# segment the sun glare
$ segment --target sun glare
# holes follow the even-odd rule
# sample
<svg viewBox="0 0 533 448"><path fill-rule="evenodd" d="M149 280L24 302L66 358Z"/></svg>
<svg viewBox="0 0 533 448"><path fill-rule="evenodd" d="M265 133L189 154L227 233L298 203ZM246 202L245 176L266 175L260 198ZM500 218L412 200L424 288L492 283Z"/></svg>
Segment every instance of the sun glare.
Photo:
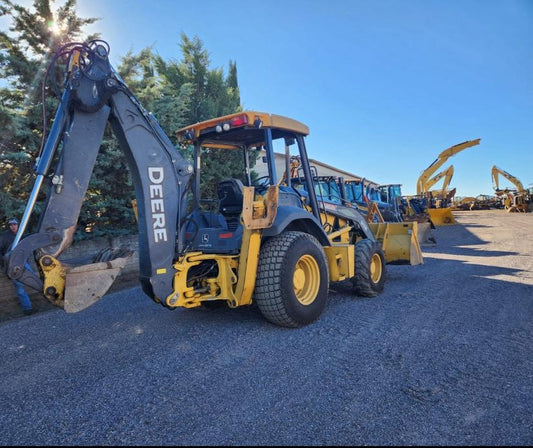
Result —
<svg viewBox="0 0 533 448"><path fill-rule="evenodd" d="M55 21L49 21L48 24L48 26L50 30L54 35L58 35L61 34L62 30L62 29L59 24Z"/></svg>

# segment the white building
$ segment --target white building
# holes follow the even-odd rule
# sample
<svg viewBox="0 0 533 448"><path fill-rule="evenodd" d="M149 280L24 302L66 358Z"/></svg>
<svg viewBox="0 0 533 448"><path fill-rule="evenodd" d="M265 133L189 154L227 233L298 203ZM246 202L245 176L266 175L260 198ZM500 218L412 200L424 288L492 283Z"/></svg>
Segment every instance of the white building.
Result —
<svg viewBox="0 0 533 448"><path fill-rule="evenodd" d="M342 177L349 182L351 180L360 181L364 179L366 185L374 185L377 187L378 184L367 178L364 178L355 174L342 170L313 159L309 159L310 164L316 168L318 176L333 176ZM266 159L265 151L260 151L260 155L253 170L258 174L258 177L267 176L268 174L268 167L265 161ZM285 171L285 154L275 152L275 158L276 172L279 179Z"/></svg>

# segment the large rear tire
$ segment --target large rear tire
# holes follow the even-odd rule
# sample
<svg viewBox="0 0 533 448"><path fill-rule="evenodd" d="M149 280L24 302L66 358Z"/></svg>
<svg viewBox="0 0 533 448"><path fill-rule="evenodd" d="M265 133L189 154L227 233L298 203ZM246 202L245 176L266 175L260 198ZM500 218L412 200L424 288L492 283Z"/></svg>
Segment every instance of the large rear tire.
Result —
<svg viewBox="0 0 533 448"><path fill-rule="evenodd" d="M300 327L315 321L321 314L327 302L329 281L329 275L327 262L325 254L319 242L311 235L303 232L287 231L267 241L261 249L258 265L254 298L263 316L269 321L277 325L288 327Z"/></svg>
<svg viewBox="0 0 533 448"><path fill-rule="evenodd" d="M374 297L383 291L384 287L386 274L385 265L385 256L383 251L379 242L368 239L364 239L357 242L355 246L355 276L353 281L355 293L358 295L368 297Z"/></svg>

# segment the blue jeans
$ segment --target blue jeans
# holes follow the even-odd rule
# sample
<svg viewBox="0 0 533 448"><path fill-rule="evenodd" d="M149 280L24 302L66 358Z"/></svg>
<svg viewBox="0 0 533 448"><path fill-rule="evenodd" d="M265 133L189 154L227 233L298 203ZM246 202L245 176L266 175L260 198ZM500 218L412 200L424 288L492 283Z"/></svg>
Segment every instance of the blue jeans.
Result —
<svg viewBox="0 0 533 448"><path fill-rule="evenodd" d="M32 310L32 304L30 299L25 289L24 284L17 280L12 280L15 287L17 295L22 306L23 310ZM32 271L30 265L26 261L25 266L26 269Z"/></svg>
<svg viewBox="0 0 533 448"><path fill-rule="evenodd" d="M31 301L25 289L24 285L20 282L16 280L12 280L15 287L17 295L22 306L23 310L31 310L32 306Z"/></svg>

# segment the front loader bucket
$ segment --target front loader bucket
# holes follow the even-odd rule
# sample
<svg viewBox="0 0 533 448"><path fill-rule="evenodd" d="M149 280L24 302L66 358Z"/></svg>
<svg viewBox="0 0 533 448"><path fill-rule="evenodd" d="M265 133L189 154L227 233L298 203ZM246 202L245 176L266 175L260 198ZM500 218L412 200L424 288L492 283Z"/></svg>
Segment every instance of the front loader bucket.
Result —
<svg viewBox="0 0 533 448"><path fill-rule="evenodd" d="M457 224L455 219L451 211L451 208L447 207L448 208L428 208L427 211L429 217L435 226L453 225Z"/></svg>
<svg viewBox="0 0 533 448"><path fill-rule="evenodd" d="M414 220L413 222L385 223L370 223L369 225L376 239L381 243L385 256L387 264L405 264L416 265L423 264L423 258L418 239L418 223Z"/></svg>
<svg viewBox="0 0 533 448"><path fill-rule="evenodd" d="M92 305L105 295L128 261L133 253L132 251L123 252L121 256L108 261L101 261L80 266L70 266L60 262L52 256L46 255L40 259L40 264L43 270L45 279L44 284L44 295L55 305L62 308L68 313L76 313Z"/></svg>
<svg viewBox="0 0 533 448"><path fill-rule="evenodd" d="M419 243L421 245L432 245L436 244L436 240L433 234L432 229L431 223L427 222L418 222L418 230L417 234Z"/></svg>

